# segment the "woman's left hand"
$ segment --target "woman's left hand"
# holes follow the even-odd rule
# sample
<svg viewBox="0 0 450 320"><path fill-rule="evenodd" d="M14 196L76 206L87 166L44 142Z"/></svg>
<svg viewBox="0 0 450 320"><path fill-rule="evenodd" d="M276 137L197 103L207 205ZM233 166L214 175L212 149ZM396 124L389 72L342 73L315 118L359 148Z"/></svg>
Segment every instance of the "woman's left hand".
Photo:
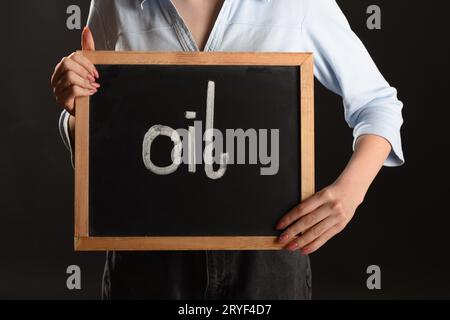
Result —
<svg viewBox="0 0 450 320"><path fill-rule="evenodd" d="M360 192L351 186L336 182L310 197L294 208L282 218L280 220L277 225L278 230L286 229L279 238L279 243L286 244L286 248L291 251L300 250L304 254L309 254L317 250L333 237L342 231L351 220L357 208L361 203L364 196L359 194Z"/></svg>

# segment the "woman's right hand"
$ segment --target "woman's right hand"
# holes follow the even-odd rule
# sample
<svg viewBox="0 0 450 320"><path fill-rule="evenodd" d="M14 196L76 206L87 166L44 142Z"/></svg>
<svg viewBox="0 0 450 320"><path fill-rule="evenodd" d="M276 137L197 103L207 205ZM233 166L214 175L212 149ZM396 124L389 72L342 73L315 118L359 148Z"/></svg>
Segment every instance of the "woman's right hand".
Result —
<svg viewBox="0 0 450 320"><path fill-rule="evenodd" d="M75 52L64 58L57 65L51 79L51 83L55 96L57 102L73 116L75 115L75 98L79 97L90 96L96 93L100 86L95 80L99 78L99 74L94 65L85 57L81 54ZM82 35L82 50L95 50L94 40L91 32L88 28L84 28Z"/></svg>

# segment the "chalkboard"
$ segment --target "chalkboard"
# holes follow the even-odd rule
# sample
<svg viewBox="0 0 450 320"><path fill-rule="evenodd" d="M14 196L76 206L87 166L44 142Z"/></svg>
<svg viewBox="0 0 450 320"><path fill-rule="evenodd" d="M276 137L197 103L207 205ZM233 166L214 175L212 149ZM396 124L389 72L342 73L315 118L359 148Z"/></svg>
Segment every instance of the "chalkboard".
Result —
<svg viewBox="0 0 450 320"><path fill-rule="evenodd" d="M275 224L282 216L305 197L313 193L313 144L312 59L310 54L256 53L141 53L83 52L95 63L100 75L101 90L93 97L78 99L76 120L76 151L75 246L77 250L109 250L270 249L277 249Z"/></svg>

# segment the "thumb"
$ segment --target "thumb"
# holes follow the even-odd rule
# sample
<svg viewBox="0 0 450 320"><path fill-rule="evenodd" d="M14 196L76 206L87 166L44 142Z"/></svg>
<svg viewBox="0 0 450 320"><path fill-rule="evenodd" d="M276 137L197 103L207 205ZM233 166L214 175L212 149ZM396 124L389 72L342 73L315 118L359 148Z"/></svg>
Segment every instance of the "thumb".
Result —
<svg viewBox="0 0 450 320"><path fill-rule="evenodd" d="M81 46L82 44L82 50L93 51L95 51L95 46L94 39L92 33L88 27L86 27L83 29L82 36L82 41Z"/></svg>

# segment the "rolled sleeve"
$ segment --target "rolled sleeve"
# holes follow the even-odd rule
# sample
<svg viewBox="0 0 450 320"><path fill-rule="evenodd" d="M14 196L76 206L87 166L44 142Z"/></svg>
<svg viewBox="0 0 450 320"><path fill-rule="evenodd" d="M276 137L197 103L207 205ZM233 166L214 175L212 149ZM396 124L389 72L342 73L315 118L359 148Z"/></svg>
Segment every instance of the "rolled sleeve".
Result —
<svg viewBox="0 0 450 320"><path fill-rule="evenodd" d="M71 139L70 137L69 126L69 122L70 114L65 110L63 110L59 118L59 129L60 135L66 148L69 149L72 166L74 166L74 152Z"/></svg>
<svg viewBox="0 0 450 320"><path fill-rule="evenodd" d="M353 130L354 141L353 146L361 135L372 134L383 137L390 143L392 150L384 165L389 166L397 166L404 163L400 130L403 123L402 113L403 103L397 99L397 91L385 80L361 41L351 29L348 22L335 0L310 0L308 4L304 20L302 24L302 35L306 45L306 50L313 52L315 57L315 74L317 78L325 87L342 96L346 121Z"/></svg>
<svg viewBox="0 0 450 320"><path fill-rule="evenodd" d="M354 126L353 135L354 136L353 149L354 149L358 138L363 135L370 134L376 135L385 138L390 144L392 149L384 164L385 166L392 167L399 166L404 163L404 159L401 140L400 129L403 122L401 114L402 103L395 98L396 92L394 88L392 94L394 97L390 98L381 98L367 104L353 115L354 119L349 120L350 125Z"/></svg>

